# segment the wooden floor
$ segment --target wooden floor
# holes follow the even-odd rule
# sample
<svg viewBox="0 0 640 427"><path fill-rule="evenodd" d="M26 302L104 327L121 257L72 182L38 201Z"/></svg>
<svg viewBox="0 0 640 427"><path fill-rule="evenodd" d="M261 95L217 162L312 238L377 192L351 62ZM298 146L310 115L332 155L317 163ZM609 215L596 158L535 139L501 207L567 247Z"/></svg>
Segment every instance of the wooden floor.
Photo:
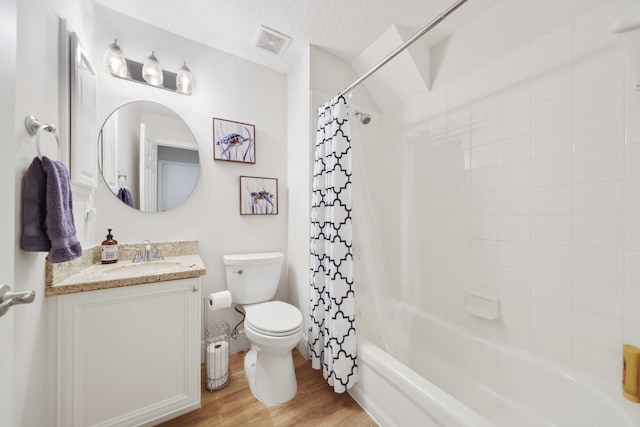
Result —
<svg viewBox="0 0 640 427"><path fill-rule="evenodd" d="M280 405L268 406L260 402L251 394L244 372L243 364L245 352L237 353L230 356L230 369L231 375L229 385L211 393L202 385L202 408L161 424L162 427L245 426L324 426L330 427L339 426L378 426L347 393L337 394L325 381L320 370L311 369L311 363L303 358L297 350L293 350L294 362L298 385L297 395L290 401Z"/></svg>

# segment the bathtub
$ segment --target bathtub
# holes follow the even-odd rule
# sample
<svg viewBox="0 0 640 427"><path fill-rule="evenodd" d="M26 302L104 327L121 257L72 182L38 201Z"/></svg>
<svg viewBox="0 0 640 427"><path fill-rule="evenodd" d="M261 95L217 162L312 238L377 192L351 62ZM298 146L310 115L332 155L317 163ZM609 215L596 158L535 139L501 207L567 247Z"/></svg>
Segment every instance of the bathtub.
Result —
<svg viewBox="0 0 640 427"><path fill-rule="evenodd" d="M413 310L412 329L419 340L412 340L412 351L404 363L393 357L371 342L358 338L359 381L348 393L382 426L488 427L492 426L517 427L541 426L576 427L640 427L640 404L634 404L623 398L620 388L597 383L580 373L519 349L479 339L458 326L434 316L404 306L403 310Z"/></svg>

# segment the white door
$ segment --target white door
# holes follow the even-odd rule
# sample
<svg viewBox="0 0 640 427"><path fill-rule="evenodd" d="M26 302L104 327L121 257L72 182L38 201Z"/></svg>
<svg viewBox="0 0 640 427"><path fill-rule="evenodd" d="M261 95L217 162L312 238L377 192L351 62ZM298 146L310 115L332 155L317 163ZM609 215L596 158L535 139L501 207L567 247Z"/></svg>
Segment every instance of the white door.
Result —
<svg viewBox="0 0 640 427"><path fill-rule="evenodd" d="M15 170L14 164L16 145L15 141L11 136L15 135L15 92L16 70L16 46L17 0L3 0L0 10L0 26L3 30L2 42L0 44L0 57L3 63L0 72L0 134L6 136L0 144L0 178L4 191L0 205L0 241L0 285L7 284L14 288L14 243L15 211L14 192L16 187L14 178ZM14 351L13 340L13 313L10 309L4 316L0 317L0 426L13 426L13 355Z"/></svg>
<svg viewBox="0 0 640 427"><path fill-rule="evenodd" d="M140 149L139 154L140 158L139 167L139 181L140 203L140 210L146 212L157 212L157 145L152 142L151 138L148 134L145 124L141 122L140 127L140 138L139 143Z"/></svg>
<svg viewBox="0 0 640 427"><path fill-rule="evenodd" d="M164 212L170 210L182 204L191 193L197 181L199 173L199 164L166 160L158 160L158 212Z"/></svg>
<svg viewBox="0 0 640 427"><path fill-rule="evenodd" d="M118 192L120 185L119 181L118 160L118 120L119 116L117 110L110 117L103 126L99 136L99 147L100 153L98 157L99 161L99 165L106 183L114 193Z"/></svg>

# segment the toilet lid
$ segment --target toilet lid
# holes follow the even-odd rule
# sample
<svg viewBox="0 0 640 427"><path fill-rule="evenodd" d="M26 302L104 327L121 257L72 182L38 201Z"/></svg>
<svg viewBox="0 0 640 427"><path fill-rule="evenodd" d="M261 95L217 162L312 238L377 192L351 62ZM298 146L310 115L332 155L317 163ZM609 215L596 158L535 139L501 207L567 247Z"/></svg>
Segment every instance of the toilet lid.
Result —
<svg viewBox="0 0 640 427"><path fill-rule="evenodd" d="M246 315L245 322L252 328L260 332L271 335L285 335L290 332L294 332L302 327L302 314L297 308L287 303L279 301L272 301L246 307Z"/></svg>

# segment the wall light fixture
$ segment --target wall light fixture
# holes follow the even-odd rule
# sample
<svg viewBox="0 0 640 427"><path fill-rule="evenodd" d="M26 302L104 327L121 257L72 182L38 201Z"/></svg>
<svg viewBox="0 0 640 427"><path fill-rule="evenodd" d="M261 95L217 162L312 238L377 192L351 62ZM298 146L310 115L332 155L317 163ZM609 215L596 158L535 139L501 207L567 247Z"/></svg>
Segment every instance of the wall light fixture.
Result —
<svg viewBox="0 0 640 427"><path fill-rule="evenodd" d="M112 76L123 79L159 88L186 95L192 95L194 88L194 79L186 63L175 73L162 69L154 52L142 63L127 58L123 55L122 50L116 40L107 48L103 58L103 64Z"/></svg>
<svg viewBox="0 0 640 427"><path fill-rule="evenodd" d="M116 38L114 42L109 45L103 57L103 62L104 66L108 69L111 74L114 74L120 77L127 77L127 66L125 58L121 49L117 42Z"/></svg>
<svg viewBox="0 0 640 427"><path fill-rule="evenodd" d="M190 95L193 91L194 83L192 75L189 68L187 66L185 61L183 65L179 70L176 77L176 81L177 91L185 94Z"/></svg>
<svg viewBox="0 0 640 427"><path fill-rule="evenodd" d="M162 86L164 80L163 75L163 71L155 55L154 51L152 51L151 55L147 57L142 68L142 74L143 78L146 82L155 86Z"/></svg>

